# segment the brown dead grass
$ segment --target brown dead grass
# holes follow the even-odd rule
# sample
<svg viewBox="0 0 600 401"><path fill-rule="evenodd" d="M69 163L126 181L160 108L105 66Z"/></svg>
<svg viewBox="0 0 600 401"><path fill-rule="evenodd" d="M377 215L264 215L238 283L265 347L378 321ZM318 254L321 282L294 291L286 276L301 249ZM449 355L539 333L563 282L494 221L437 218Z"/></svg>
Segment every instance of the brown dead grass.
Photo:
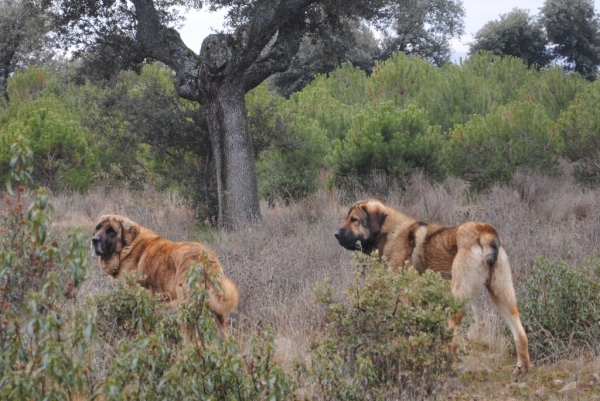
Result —
<svg viewBox="0 0 600 401"><path fill-rule="evenodd" d="M199 229L194 220L194 212L178 194L160 194L150 188L136 193L115 189L96 188L87 195L61 194L54 197L56 212L56 229L68 231L76 227L91 232L98 216L109 213L123 214L173 240L198 240L208 245L219 255L225 271L239 286L241 297L238 309L230 315L231 332L242 342L253 332L268 325L276 331L276 356L286 366L290 366L293 359L306 356L309 339L317 338L322 328L322 310L312 301L314 283L329 279L338 292L344 291L351 279L350 252L341 249L332 234L342 222L348 205L340 203L338 194L322 191L304 200L285 206L268 207L263 204L263 222L236 232L225 232L214 229ZM542 257L555 261L568 259L574 266L600 247L600 190L582 189L567 177L555 178L519 173L508 186L496 186L484 194L472 195L464 181L452 178L441 184L429 182L423 175L414 175L403 191L388 187L382 189L384 197L376 193L356 194L355 198L378 197L389 204L424 221L453 225L468 220L486 221L497 227L511 260L514 280L518 295L522 291L521 280L529 274L536 259ZM510 374L514 359L512 339L507 337L502 320L486 297L481 297L472 304L470 319L461 348L463 353L459 365L459 377L447 386L448 399L543 399L554 400L577 399L600 400L600 384L588 385L600 373L599 357L577 355L556 364L535 366L533 372L517 383L513 383ZM112 287L110 280L97 268L83 286L82 292L106 291ZM570 381L574 378L588 384L569 394L561 394L555 380Z"/></svg>

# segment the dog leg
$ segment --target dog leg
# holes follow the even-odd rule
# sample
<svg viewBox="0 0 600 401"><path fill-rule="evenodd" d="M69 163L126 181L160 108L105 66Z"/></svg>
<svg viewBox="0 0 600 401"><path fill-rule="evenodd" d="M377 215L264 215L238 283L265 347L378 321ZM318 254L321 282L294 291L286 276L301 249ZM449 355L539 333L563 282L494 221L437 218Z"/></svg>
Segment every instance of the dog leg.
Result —
<svg viewBox="0 0 600 401"><path fill-rule="evenodd" d="M528 372L530 365L530 359L528 349L528 340L521 322L517 306L517 302L513 285L510 267L506 253L503 248L500 248L497 262L493 269L490 281L487 288L492 299L497 306L512 334L516 345L518 359L515 371L515 375Z"/></svg>

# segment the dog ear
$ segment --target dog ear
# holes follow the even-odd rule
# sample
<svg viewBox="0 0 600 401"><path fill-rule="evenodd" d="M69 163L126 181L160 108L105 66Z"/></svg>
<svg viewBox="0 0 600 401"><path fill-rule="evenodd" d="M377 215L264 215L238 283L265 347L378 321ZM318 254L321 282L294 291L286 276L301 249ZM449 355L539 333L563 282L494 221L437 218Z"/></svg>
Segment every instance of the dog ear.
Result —
<svg viewBox="0 0 600 401"><path fill-rule="evenodd" d="M366 223L367 227L371 233L378 233L381 229L387 216L384 205L379 202L375 201L369 201L362 206L367 216L367 221Z"/></svg>
<svg viewBox="0 0 600 401"><path fill-rule="evenodd" d="M136 223L126 218L122 218L119 222L121 226L122 230L122 241L125 246L131 245L134 240L138 234L139 230L139 225Z"/></svg>

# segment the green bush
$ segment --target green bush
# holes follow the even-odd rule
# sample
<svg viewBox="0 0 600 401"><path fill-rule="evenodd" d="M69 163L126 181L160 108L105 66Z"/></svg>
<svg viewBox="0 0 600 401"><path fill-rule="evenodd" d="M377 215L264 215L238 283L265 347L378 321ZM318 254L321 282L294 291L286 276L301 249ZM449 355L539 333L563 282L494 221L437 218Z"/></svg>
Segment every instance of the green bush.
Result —
<svg viewBox="0 0 600 401"><path fill-rule="evenodd" d="M520 301L519 308L529 339L530 351L533 358L539 361L553 361L583 351L600 352L600 281L600 259L596 256L589 258L582 267L569 266L566 262L553 262L543 259L537 261L532 273L524 282L525 293Z"/></svg>
<svg viewBox="0 0 600 401"><path fill-rule="evenodd" d="M374 171L380 171L399 180L407 178L413 170L418 169L433 177L441 177L440 160L442 136L439 127L429 126L425 111L412 106L402 110L395 107L392 102L386 102L374 106L368 107L362 112L356 115L344 140L336 140L333 144L332 164L337 183L343 186L345 182L357 180L365 183L369 180L360 179L367 176Z"/></svg>
<svg viewBox="0 0 600 401"><path fill-rule="evenodd" d="M40 107L20 117L18 121L12 121L0 135L0 146L4 147L15 139L18 135L22 135L30 140L35 159L34 180L53 189L66 189L82 191L87 190L91 184L94 176L95 158L86 141L86 132L77 122L65 119L62 115L46 108ZM9 161L7 153L0 151L0 164L2 168L2 172L5 176L9 169Z"/></svg>
<svg viewBox="0 0 600 401"><path fill-rule="evenodd" d="M32 173L33 153L28 147L28 141L21 135L11 147L12 154L9 193L14 187L16 193L5 197L6 207L0 214L0 311L0 399L7 400L73 399L76 394L89 393L94 380L89 376L91 371L91 357L86 351L95 337L95 324L92 315L86 315L80 324L72 325L68 306L88 269L87 238L80 233L72 235L68 243L60 244L50 240L51 223L53 211L48 191L42 186L34 196L28 190ZM30 206L25 208L24 203L31 198Z"/></svg>
<svg viewBox="0 0 600 401"><path fill-rule="evenodd" d="M261 85L246 95L248 107L249 119L255 152L258 154L257 163L260 196L272 203L277 198L289 201L301 199L315 192L318 187L318 172L324 165L324 158L328 148L327 135L325 131L320 128L316 120L300 116L292 117L289 113L288 105L284 105L284 99L268 91L266 85Z"/></svg>
<svg viewBox="0 0 600 401"><path fill-rule="evenodd" d="M557 120L561 112L567 109L571 103L584 89L589 83L578 74L566 73L562 67L558 66L554 66L540 71L535 75L535 79L530 79L526 81L521 90L522 94L521 96L522 100L533 102L542 106L552 121Z"/></svg>
<svg viewBox="0 0 600 401"><path fill-rule="evenodd" d="M137 335L146 335L153 332L160 317L159 312L161 299L160 295L154 295L139 285L140 278L133 275L126 278L125 282L117 280L115 290L91 298L86 302L90 305L84 305L78 309L84 311L91 307L97 317L98 333L107 343L112 343L123 338L131 338Z"/></svg>
<svg viewBox="0 0 600 401"><path fill-rule="evenodd" d="M346 297L342 300L337 299L327 282L317 287L317 300L326 307L326 324L324 336L311 345L311 368L300 372L313 383L313 398L348 400L417 398L426 394L433 395L446 375L452 374L454 356L450 349L453 333L448 327L448 320L464 309L464 305L451 294L449 282L436 273L429 271L420 276L415 269L401 269L396 273L391 272L377 255L367 256L356 253L355 283L345 292Z"/></svg>
<svg viewBox="0 0 600 401"><path fill-rule="evenodd" d="M566 159L574 163L575 169L575 176L584 183L596 185L600 184L600 81L596 81L588 86L575 100L567 110L562 113L557 123L557 131L564 141L563 154Z"/></svg>
<svg viewBox="0 0 600 401"><path fill-rule="evenodd" d="M34 164L33 177L36 184L46 186L53 190L62 189L81 191L87 190L95 177L96 159L89 144L90 132L80 124L79 111L66 100L46 90L48 83L55 79L52 74L42 69L33 68L22 73L15 74L9 81L9 90L11 94L11 101L6 109L0 112L0 176L5 177L10 173L9 161L11 156L9 149L14 140L20 135L28 139L30 147L34 154Z"/></svg>
<svg viewBox="0 0 600 401"><path fill-rule="evenodd" d="M551 129L551 124L543 108L535 104L524 102L517 102L504 107L500 107L484 117L476 115L466 124L456 126L449 134L450 138L445 149L445 162L449 174L458 176L471 182L472 186L477 189L485 188L497 183L507 183L518 169L523 169L543 172L547 174L558 174L560 170L558 159L559 138Z"/></svg>
<svg viewBox="0 0 600 401"><path fill-rule="evenodd" d="M22 135L11 148L11 189L16 188L15 195L5 197L6 208L0 214L0 349L0 400L64 400L101 398L107 400L144 399L285 400L293 394L295 386L274 359L273 335L267 330L253 336L243 351L232 335L219 340L204 287L205 277L202 261L189 272L188 280L191 290L191 301L171 314L159 314L157 299L135 284L135 277L109 294L103 295L89 303L74 304L73 299L89 268L88 237L77 232L66 245L50 241L52 210L48 191L41 187L27 209L24 204L33 170L33 153ZM106 333L119 340L115 348L112 342L101 342ZM188 340L183 341L182 328Z"/></svg>
<svg viewBox="0 0 600 401"><path fill-rule="evenodd" d="M274 358L273 336L268 330L252 337L243 353L235 339L231 335L219 340L215 327L214 317L209 307L207 293L202 290L205 277L202 262L190 270L187 281L191 289L190 302L178 309L174 314L165 316L156 323L153 331L139 330L133 338L125 338L120 341L102 387L102 393L105 400L122 400L131 397L151 400L170 399L256 400L260 399L281 400L288 399L294 391L294 385ZM139 304L136 300L129 298L129 305ZM186 334L186 341L182 335L182 329Z"/></svg>

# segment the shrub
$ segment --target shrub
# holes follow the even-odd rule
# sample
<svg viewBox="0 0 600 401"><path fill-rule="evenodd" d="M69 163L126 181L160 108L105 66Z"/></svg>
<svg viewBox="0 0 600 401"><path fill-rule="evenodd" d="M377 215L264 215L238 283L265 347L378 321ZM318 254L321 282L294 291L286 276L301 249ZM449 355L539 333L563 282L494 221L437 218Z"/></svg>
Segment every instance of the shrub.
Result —
<svg viewBox="0 0 600 401"><path fill-rule="evenodd" d="M207 293L202 290L205 277L203 266L204 260L192 268L188 274L188 283L191 289L190 302L179 308L177 312L160 320L152 332L121 340L117 348L117 356L112 362L101 392L106 400L121 400L130 395L143 399L204 399L227 400L253 400L262 399L279 400L288 399L294 391L294 385L274 359L273 336L268 330L250 339L246 350L242 353L238 344L231 335L219 341L215 328L213 315L208 305ZM187 342L182 341L181 327L186 331Z"/></svg>
<svg viewBox="0 0 600 401"><path fill-rule="evenodd" d="M9 149L14 140L20 135L28 139L30 148L34 154L34 169L32 173L36 184L46 186L53 190L62 189L87 191L95 175L96 159L88 143L91 133L80 124L80 111L71 105L64 98L60 98L45 89L50 81L57 78L43 69L33 68L22 73L18 73L9 80L9 87L14 96L6 109L0 112L0 176L5 177L10 173L9 161L11 157Z"/></svg>
<svg viewBox="0 0 600 401"><path fill-rule="evenodd" d="M34 177L37 182L55 189L66 189L83 191L88 189L94 176L95 158L87 144L85 131L77 122L67 119L62 115L46 108L40 107L23 114L19 120L13 121L8 125L6 131L1 135L0 140L4 145L12 142L17 136L22 135L30 140L35 159ZM0 162L4 175L8 170L8 154L0 152Z"/></svg>
<svg viewBox="0 0 600 401"><path fill-rule="evenodd" d="M545 259L538 259L531 274L524 282L525 293L520 303L520 310L529 339L531 356L539 361L556 360L581 350L600 352L600 297L600 260L597 256L589 257L583 267L571 267L565 262L551 262Z"/></svg>
<svg viewBox="0 0 600 401"><path fill-rule="evenodd" d="M126 278L126 282L117 281L115 289L107 293L91 298L88 302L97 315L98 332L101 337L110 343L123 338L131 338L135 335L146 335L154 331L157 322L160 318L158 314L161 297L154 295L139 285L140 278L133 275ZM87 305L83 305L79 310L88 310Z"/></svg>
<svg viewBox="0 0 600 401"><path fill-rule="evenodd" d="M377 255L368 257L357 253L353 285L346 291L344 300L337 300L327 282L317 288L317 300L326 307L327 322L324 337L311 345L311 368L305 372L315 383L313 390L317 398L350 400L402 398L434 393L444 377L452 373L454 357L449 346L454 334L448 329L448 320L465 307L451 293L449 283L437 274L429 271L420 276L414 268L401 269L396 273L391 272Z"/></svg>
<svg viewBox="0 0 600 401"><path fill-rule="evenodd" d="M298 200L315 192L318 187L317 174L324 164L323 160L328 148L327 136L325 131L320 128L317 121L301 116L287 118L289 110L283 107L284 99L269 92L264 84L246 95L248 106L250 128L252 132L254 149L258 155L257 166L260 196L272 203L276 197L287 201Z"/></svg>
<svg viewBox="0 0 600 401"><path fill-rule="evenodd" d="M600 109L598 105L600 101L600 80L589 85L584 92L580 94L566 111L562 113L557 123L557 129L564 142L563 155L575 165L575 175L578 180L588 184L600 185Z"/></svg>
<svg viewBox="0 0 600 401"><path fill-rule="evenodd" d="M92 392L94 380L91 374L91 360L86 350L95 337L95 324L91 315L86 316L80 325L69 324L69 314L65 306L85 276L88 267L87 241L81 233L73 234L66 245L48 241L53 211L48 192L44 187L38 190L27 209L23 200L29 197L28 190L32 173L33 152L29 149L27 140L21 135L11 147L12 154L9 190L16 185L15 196L6 195L5 200L6 209L0 213L0 375L0 398L7 400L36 399L72 399L77 394Z"/></svg>
<svg viewBox="0 0 600 401"><path fill-rule="evenodd" d="M543 108L531 103L517 102L504 107L500 107L484 117L476 115L465 125L457 125L450 133L450 138L445 150L445 157L449 174L455 175L467 180L477 189L487 188L495 183L507 183L518 169L523 169L542 172L549 174L558 174L560 168L558 162L558 152L559 138L551 131L550 122Z"/></svg>
<svg viewBox="0 0 600 401"><path fill-rule="evenodd" d="M374 171L381 171L394 178L401 180L406 179L413 170L419 169L434 177L441 177L439 154L442 137L439 127L429 126L425 112L413 106L409 106L403 110L397 109L392 102L386 102L375 106L368 107L364 112L357 114L347 135L343 141L335 140L333 146L332 163L337 182L342 184L347 180L359 179L369 175Z"/></svg>

